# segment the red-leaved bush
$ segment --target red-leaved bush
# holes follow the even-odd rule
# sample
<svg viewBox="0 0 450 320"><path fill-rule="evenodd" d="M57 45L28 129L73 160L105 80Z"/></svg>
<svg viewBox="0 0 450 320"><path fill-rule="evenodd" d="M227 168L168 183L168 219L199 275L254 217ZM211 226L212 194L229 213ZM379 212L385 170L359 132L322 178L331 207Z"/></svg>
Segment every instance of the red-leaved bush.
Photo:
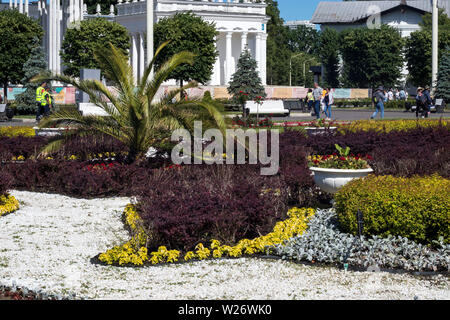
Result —
<svg viewBox="0 0 450 320"><path fill-rule="evenodd" d="M12 184L13 180L13 179L12 175L1 167L0 168L0 196L4 195L10 188Z"/></svg>
<svg viewBox="0 0 450 320"><path fill-rule="evenodd" d="M149 182L147 189L140 192L138 210L151 237L150 245L156 246L163 244L174 249L190 250L199 242L205 243L214 238L230 244L234 243L243 238L252 238L269 232L278 220L286 219L285 194L282 180L277 176L269 177L260 175L258 166L211 165L213 166L186 166L179 170L160 171L155 173L153 177Z"/></svg>

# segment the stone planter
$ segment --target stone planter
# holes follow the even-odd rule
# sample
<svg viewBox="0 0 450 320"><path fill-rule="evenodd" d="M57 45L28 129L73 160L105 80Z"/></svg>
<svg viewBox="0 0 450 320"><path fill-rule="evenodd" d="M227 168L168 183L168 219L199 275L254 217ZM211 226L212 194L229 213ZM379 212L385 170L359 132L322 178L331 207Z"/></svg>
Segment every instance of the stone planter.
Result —
<svg viewBox="0 0 450 320"><path fill-rule="evenodd" d="M356 178L362 178L373 172L373 169L369 168L365 169L340 169L326 168L310 167L310 169L314 175L314 179L315 183L319 186L321 190L332 194L336 193L339 189L350 181Z"/></svg>
<svg viewBox="0 0 450 320"><path fill-rule="evenodd" d="M330 128L324 127L304 127L305 130L308 135L312 135L323 134L328 131L334 131L338 128L336 127L328 127Z"/></svg>
<svg viewBox="0 0 450 320"><path fill-rule="evenodd" d="M54 136L59 135L67 128L45 128L33 127L33 128L35 131L35 135L38 136Z"/></svg>

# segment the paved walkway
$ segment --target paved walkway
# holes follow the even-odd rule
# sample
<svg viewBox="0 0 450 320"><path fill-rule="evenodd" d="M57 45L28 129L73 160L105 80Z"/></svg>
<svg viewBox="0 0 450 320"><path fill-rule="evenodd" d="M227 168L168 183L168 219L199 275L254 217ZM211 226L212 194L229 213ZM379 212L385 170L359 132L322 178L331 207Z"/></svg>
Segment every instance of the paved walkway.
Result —
<svg viewBox="0 0 450 320"><path fill-rule="evenodd" d="M370 119L371 115L373 114L374 110L345 110L334 108L332 110L332 119L337 120L344 120L349 121ZM409 112L385 110L385 119L416 119L415 112ZM291 117L274 117L273 120L298 121L306 121L316 119L309 114L303 113L291 113ZM446 111L445 113L431 113L430 119L438 119L442 117L450 117L450 112ZM321 118L325 117L322 113ZM378 115L377 120L380 116Z"/></svg>
<svg viewBox="0 0 450 320"><path fill-rule="evenodd" d="M345 110L334 108L332 110L332 119L349 121L369 119L373 112L373 110ZM292 112L290 117L273 117L272 119L276 121L308 121L316 118L307 113ZM415 112L408 112L385 110L385 119L415 119ZM12 121L0 122L0 127L5 126L36 126L37 122L33 119L20 119L14 118ZM431 113L430 119L438 119L442 117L450 118L450 111L447 110L445 113ZM322 119L325 115L321 115ZM379 120L379 114L377 118Z"/></svg>

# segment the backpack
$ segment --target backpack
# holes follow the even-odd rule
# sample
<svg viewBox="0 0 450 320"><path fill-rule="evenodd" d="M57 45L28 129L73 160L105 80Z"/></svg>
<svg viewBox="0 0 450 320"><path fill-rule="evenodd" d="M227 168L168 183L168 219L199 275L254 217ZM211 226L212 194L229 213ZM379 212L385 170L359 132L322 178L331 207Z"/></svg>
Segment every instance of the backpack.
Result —
<svg viewBox="0 0 450 320"><path fill-rule="evenodd" d="M376 92L373 94L372 101L376 104L378 104L380 101L379 97L378 92Z"/></svg>

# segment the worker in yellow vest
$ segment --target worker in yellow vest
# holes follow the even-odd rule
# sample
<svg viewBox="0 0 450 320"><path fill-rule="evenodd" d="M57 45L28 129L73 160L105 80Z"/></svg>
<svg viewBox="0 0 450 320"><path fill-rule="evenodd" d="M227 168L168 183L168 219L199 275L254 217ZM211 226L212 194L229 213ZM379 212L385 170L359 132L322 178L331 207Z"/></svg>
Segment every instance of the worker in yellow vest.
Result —
<svg viewBox="0 0 450 320"><path fill-rule="evenodd" d="M48 90L47 84L48 83L44 82L37 88L36 93L36 105L37 107L36 120L39 121L45 116L49 116L52 105L52 99L50 94Z"/></svg>
<svg viewBox="0 0 450 320"><path fill-rule="evenodd" d="M36 109L37 107L36 116L36 120L39 121L42 117L44 113L44 108L46 104L46 100L44 97L46 90L46 86L47 86L46 82L43 82L36 90Z"/></svg>

